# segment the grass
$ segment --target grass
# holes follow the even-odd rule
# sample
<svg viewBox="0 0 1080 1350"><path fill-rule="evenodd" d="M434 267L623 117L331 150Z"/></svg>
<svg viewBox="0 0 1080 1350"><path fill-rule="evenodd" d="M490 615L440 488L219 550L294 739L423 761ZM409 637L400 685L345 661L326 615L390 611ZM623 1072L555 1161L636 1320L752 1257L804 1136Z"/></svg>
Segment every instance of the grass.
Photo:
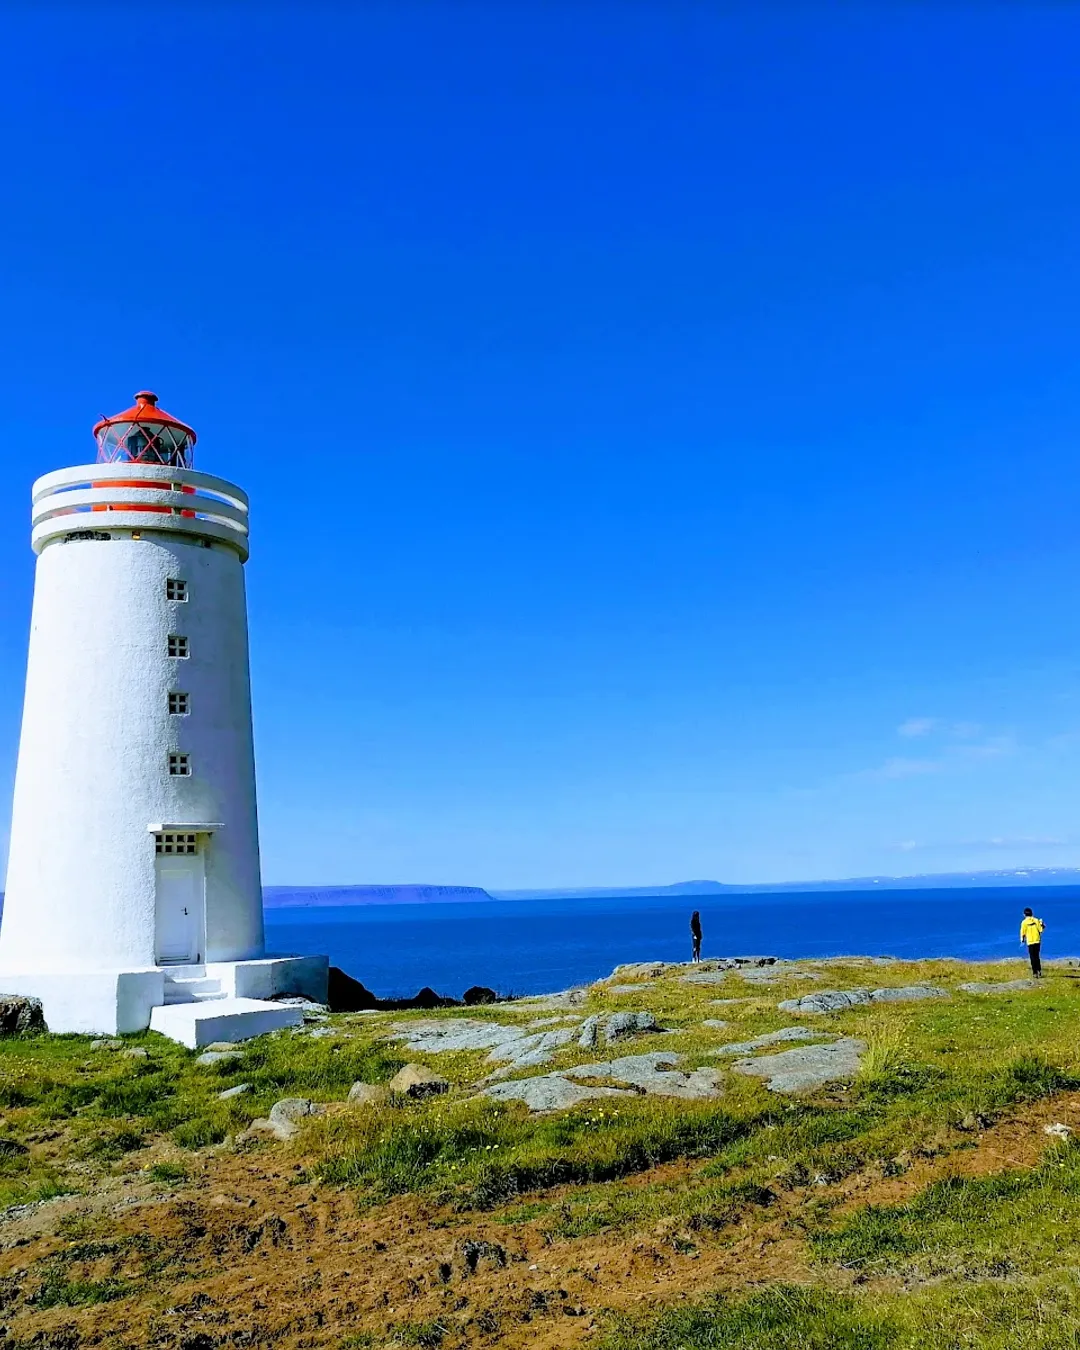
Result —
<svg viewBox="0 0 1080 1350"><path fill-rule="evenodd" d="M969 1276L982 1272L994 1275L1029 1274L1059 1265L1063 1252L1080 1248L1080 1147L1070 1142L1051 1148L1040 1165L1030 1170L1010 1170L975 1178L952 1176L936 1182L905 1205L864 1207L833 1230L813 1235L812 1245L819 1258L855 1269L887 1272L919 1269L924 1273L963 1272Z"/></svg>
<svg viewBox="0 0 1080 1350"><path fill-rule="evenodd" d="M1080 1089L1080 983L1058 972L1032 992L983 999L954 990L949 1000L852 1008L806 1024L868 1042L858 1076L802 1099L780 1099L715 1055L716 1047L792 1024L776 1002L811 988L926 983L953 987L973 973L956 962L832 968L826 982L750 987L735 974L713 987L662 979L629 996L592 989L579 1014L630 1007L652 1011L668 1032L620 1048L618 1053L670 1048L686 1065L725 1069L725 1097L704 1103L628 1095L545 1116L475 1096L475 1084L491 1068L483 1052L408 1057L386 1031L411 1013L330 1020L334 1037L271 1035L244 1047L241 1059L203 1069L189 1051L148 1034L126 1040L149 1051L145 1060L90 1049L88 1037L48 1037L0 1042L0 1208L94 1186L107 1173L138 1175L195 1205L217 1162L176 1157L222 1146L283 1096L342 1104L353 1081L386 1082L409 1057L429 1064L451 1080L451 1093L424 1101L338 1109L307 1124L294 1143L252 1146L288 1154L297 1179L352 1190L366 1207L414 1193L437 1225L498 1224L513 1251L515 1228L563 1250L566 1272L590 1241L662 1249L668 1261L746 1249L745 1289L713 1294L686 1278L696 1301L601 1325L598 1350L878 1350L1009 1350L1017 1344L1048 1350L1080 1347L1080 1235L1080 1148L1035 1137L1028 1168L964 1168L993 1124ZM62 1231L68 1247L43 1255L25 1282L33 1307L77 1310L129 1298L147 1280L164 1279L162 1251L115 1247L115 1233L82 1228L74 1217ZM376 1331L342 1328L341 1346L455 1346L459 1323L449 1302L446 1317L424 1314ZM865 1204L859 1196L916 1163L937 1169L938 1179L898 1204ZM775 1230L798 1255L784 1279L770 1283L757 1262L753 1234ZM528 1023L542 1015L534 1006L498 1007L421 1014ZM608 1057L570 1044L561 1050L553 1068ZM220 1091L241 1081L250 1091L223 1103ZM1006 964L977 976L1000 980L1017 974ZM709 1029L702 1022L718 1016L729 1026ZM717 1009L713 998L741 1000Z"/></svg>
<svg viewBox="0 0 1080 1350"><path fill-rule="evenodd" d="M531 1116L523 1109L481 1099L465 1102L433 1102L409 1108L374 1108L358 1119L349 1116L326 1124L316 1174L324 1181L364 1188L377 1198L410 1192L429 1191L464 1208L493 1208L526 1193L567 1184L585 1184L619 1179L678 1158L709 1158L749 1132L751 1125L713 1103L676 1103L661 1099L630 1099L612 1107L571 1111L551 1116Z"/></svg>
<svg viewBox="0 0 1080 1350"><path fill-rule="evenodd" d="M1080 1290L1074 1272L1038 1282L924 1290L901 1297L876 1293L847 1294L813 1287L778 1285L747 1297L715 1297L639 1319L618 1319L596 1343L597 1350L841 1350L997 1350L1075 1350L1080 1338Z"/></svg>

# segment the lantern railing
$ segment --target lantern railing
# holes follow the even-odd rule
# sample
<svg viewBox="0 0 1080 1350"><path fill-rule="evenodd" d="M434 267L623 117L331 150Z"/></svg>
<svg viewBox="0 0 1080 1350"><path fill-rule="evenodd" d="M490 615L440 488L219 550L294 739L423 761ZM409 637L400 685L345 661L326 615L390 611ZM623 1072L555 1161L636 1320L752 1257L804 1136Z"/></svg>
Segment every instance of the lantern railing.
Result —
<svg viewBox="0 0 1080 1350"><path fill-rule="evenodd" d="M243 561L248 555L248 497L240 488L216 476L178 467L123 461L110 464L84 465L47 474L35 482L32 494L32 547L38 554L48 544L88 529L100 532L189 534L204 541L225 543L238 551Z"/></svg>

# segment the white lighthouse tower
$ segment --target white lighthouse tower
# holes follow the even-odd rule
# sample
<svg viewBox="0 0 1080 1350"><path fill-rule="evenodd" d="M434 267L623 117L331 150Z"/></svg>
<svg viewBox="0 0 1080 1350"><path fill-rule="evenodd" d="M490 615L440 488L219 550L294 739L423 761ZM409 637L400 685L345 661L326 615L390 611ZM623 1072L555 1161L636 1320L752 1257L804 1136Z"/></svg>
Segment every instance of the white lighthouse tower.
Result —
<svg viewBox="0 0 1080 1350"><path fill-rule="evenodd" d="M152 1028L192 1046L252 1035L300 1020L299 1009L270 1001L277 993L326 998L327 959L267 957L264 945L243 565L248 556L248 499L240 487L191 467L196 432L158 407L156 395L143 391L132 408L96 424L97 462L47 474L34 484L31 543L37 559L30 647L0 944L0 991L40 997L50 1031L112 1033Z"/></svg>

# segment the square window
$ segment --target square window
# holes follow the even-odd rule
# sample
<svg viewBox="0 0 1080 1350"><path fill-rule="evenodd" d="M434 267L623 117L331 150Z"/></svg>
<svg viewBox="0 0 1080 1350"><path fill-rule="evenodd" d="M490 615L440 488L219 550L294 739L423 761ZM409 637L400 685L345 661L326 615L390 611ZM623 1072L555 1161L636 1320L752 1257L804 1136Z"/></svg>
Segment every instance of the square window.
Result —
<svg viewBox="0 0 1080 1350"><path fill-rule="evenodd" d="M187 658L189 654L188 638L185 636L173 635L169 635L167 640L168 644L168 656L176 658Z"/></svg>
<svg viewBox="0 0 1080 1350"><path fill-rule="evenodd" d="M191 756L186 753L171 753L168 757L169 776L191 776Z"/></svg>
<svg viewBox="0 0 1080 1350"><path fill-rule="evenodd" d="M185 692L170 692L168 696L168 710L170 715L188 715L190 708L190 701L189 694Z"/></svg>
<svg viewBox="0 0 1080 1350"><path fill-rule="evenodd" d="M194 855L197 851L197 835L190 833L179 833L163 832L155 835L155 850L156 854L173 855Z"/></svg>
<svg viewBox="0 0 1080 1350"><path fill-rule="evenodd" d="M179 579L169 578L166 581L166 597L168 601L186 602L188 598L187 581Z"/></svg>

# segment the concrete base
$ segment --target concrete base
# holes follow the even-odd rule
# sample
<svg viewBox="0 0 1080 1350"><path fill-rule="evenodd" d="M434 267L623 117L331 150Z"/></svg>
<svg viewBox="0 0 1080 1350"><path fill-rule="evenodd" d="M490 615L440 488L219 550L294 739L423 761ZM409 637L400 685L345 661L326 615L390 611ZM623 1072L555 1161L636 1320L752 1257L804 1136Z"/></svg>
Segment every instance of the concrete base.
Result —
<svg viewBox="0 0 1080 1350"><path fill-rule="evenodd" d="M50 1032L113 1035L141 1031L149 1025L152 1007L164 1001L164 972L157 967L141 970L78 973L74 972L7 975L0 972L0 992L35 997L41 1000L46 1024Z"/></svg>
<svg viewBox="0 0 1080 1350"><path fill-rule="evenodd" d="M218 978L223 992L232 998L267 999L280 995L304 996L314 1002L325 1003L327 998L328 958L323 956L290 957L285 956L235 962L206 963L206 976Z"/></svg>
<svg viewBox="0 0 1080 1350"><path fill-rule="evenodd" d="M196 1049L216 1042L235 1042L282 1028L301 1024L304 1017L300 1008L243 998L223 998L209 1001L164 1005L153 1008L150 1018L150 1028L192 1049Z"/></svg>
<svg viewBox="0 0 1080 1350"><path fill-rule="evenodd" d="M192 1001L176 1002L178 968L153 968L125 971L63 972L0 974L0 992L40 998L49 1032L112 1035L137 1032L150 1027L193 1047L217 1040L241 1040L281 1026L297 1025L303 1018L299 1010L259 1001L279 995L298 995L320 1003L327 1001L327 957L269 957L248 961L209 963L204 967L184 969L188 975L204 974L204 981L185 981L189 986L218 984L220 997L202 992ZM202 1029L216 1019L223 1025L204 1037Z"/></svg>

